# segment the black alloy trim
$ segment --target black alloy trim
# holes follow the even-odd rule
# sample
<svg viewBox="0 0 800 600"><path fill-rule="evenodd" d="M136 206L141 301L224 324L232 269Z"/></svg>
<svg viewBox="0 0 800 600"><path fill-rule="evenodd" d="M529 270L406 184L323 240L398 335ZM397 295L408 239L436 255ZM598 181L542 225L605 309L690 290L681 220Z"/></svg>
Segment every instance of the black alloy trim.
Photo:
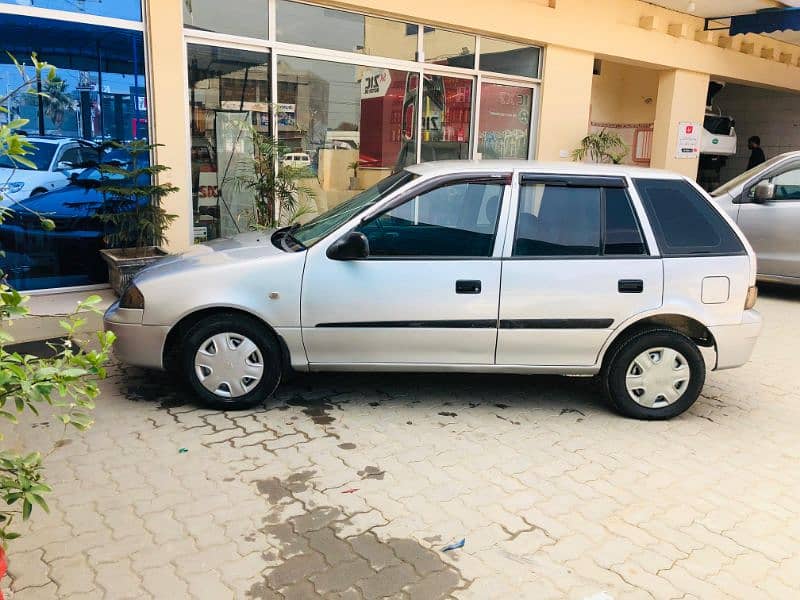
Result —
<svg viewBox="0 0 800 600"><path fill-rule="evenodd" d="M482 320L430 320L346 322L318 323L315 328L360 328L364 329L379 328L420 328L481 329L494 329L498 327L502 329L608 329L613 323L614 319L513 319L505 320L486 319Z"/></svg>
<svg viewBox="0 0 800 600"><path fill-rule="evenodd" d="M513 319L505 320L500 321L500 329L608 329L613 323L614 319Z"/></svg>
<svg viewBox="0 0 800 600"><path fill-rule="evenodd" d="M497 319L487 319L485 320L428 320L406 321L341 322L329 323L321 323L316 325L317 328L444 328L467 329L495 329L497 326Z"/></svg>

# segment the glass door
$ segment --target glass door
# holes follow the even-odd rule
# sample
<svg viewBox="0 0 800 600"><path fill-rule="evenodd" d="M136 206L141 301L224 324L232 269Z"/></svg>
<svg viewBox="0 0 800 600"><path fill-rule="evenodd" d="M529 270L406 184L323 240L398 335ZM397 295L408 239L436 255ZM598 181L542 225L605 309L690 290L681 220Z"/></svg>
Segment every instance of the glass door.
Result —
<svg viewBox="0 0 800 600"><path fill-rule="evenodd" d="M480 85L480 96L478 102L478 136L476 152L476 158L491 159L527 159L532 153L532 127L536 89L534 85L499 83L483 80Z"/></svg>
<svg viewBox="0 0 800 600"><path fill-rule="evenodd" d="M421 161L460 159L470 159L470 152L473 90L474 78L456 77L425 72L424 77L420 111L421 121Z"/></svg>

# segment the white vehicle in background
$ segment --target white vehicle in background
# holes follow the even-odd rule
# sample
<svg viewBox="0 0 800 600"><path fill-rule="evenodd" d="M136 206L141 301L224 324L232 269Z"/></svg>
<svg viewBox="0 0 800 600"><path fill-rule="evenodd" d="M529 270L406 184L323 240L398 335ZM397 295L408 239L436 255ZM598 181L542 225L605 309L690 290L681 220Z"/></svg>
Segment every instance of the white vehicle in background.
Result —
<svg viewBox="0 0 800 600"><path fill-rule="evenodd" d="M287 153L282 159L282 165L297 168L297 169L310 167L311 163L311 159L309 154L304 152L294 152L292 153Z"/></svg>
<svg viewBox="0 0 800 600"><path fill-rule="evenodd" d="M35 146L24 158L34 163L35 168L13 161L7 156L0 157L0 206L6 207L17 201L23 200L35 195L63 188L69 184L71 175L81 173L86 166L99 163L99 151L96 145L90 142L73 138L42 136L27 136L26 140Z"/></svg>
<svg viewBox="0 0 800 600"><path fill-rule="evenodd" d="M709 86L706 110L701 134L700 155L700 165L701 181L708 190L718 187L720 180L720 171L725 165L728 159L736 154L737 148L737 136L735 128L735 120L714 107L713 99L726 85L722 82L710 81Z"/></svg>

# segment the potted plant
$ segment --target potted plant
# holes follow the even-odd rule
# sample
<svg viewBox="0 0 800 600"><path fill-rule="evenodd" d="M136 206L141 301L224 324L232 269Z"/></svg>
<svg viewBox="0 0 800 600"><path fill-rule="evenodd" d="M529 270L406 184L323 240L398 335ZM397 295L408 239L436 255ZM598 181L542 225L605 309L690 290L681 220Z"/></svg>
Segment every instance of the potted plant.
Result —
<svg viewBox="0 0 800 600"><path fill-rule="evenodd" d="M350 178L350 189L354 190L358 189L358 177L359 161L357 160L348 165L348 168L352 170L354 174Z"/></svg>
<svg viewBox="0 0 800 600"><path fill-rule="evenodd" d="M589 134L581 140L581 145L572 152L572 157L574 161L581 161L585 160L587 156L594 162L599 163L607 163L620 164L628 153L628 147L618 134L603 129L599 132Z"/></svg>
<svg viewBox="0 0 800 600"><path fill-rule="evenodd" d="M316 208L313 202L314 192L310 187L303 185L302 180L311 176L309 168L285 164L282 158L288 151L284 144L275 141L271 136L258 130L250 124L246 124L247 131L253 143L254 153L240 164L235 175L236 189L249 191L253 197L253 206L252 213L247 215L250 229L267 229L292 224L303 215L313 212Z"/></svg>
<svg viewBox="0 0 800 600"><path fill-rule="evenodd" d="M119 151L125 164L106 162L98 167L102 175L98 188L103 194L103 204L97 215L106 225L104 240L108 248L100 251L108 266L111 285L116 293L120 294L136 272L160 259L168 253L159 247L166 243L166 228L177 216L167 213L162 206L163 199L177 191L178 187L165 183L157 183L156 179L159 173L166 171L169 167L150 163L150 155L156 146L140 139L126 144L112 143L111 147Z"/></svg>

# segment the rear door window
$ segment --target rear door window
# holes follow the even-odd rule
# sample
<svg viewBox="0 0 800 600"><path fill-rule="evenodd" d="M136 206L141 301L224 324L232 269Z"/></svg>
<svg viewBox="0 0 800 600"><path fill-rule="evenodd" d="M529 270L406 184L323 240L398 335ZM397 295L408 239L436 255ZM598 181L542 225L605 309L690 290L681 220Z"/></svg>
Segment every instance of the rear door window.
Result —
<svg viewBox="0 0 800 600"><path fill-rule="evenodd" d="M633 182L641 198L659 244L663 256L709 255L727 255L744 254L745 250L741 241L722 216L714 209L706 198L685 181L676 179L648 179L636 178Z"/></svg>

